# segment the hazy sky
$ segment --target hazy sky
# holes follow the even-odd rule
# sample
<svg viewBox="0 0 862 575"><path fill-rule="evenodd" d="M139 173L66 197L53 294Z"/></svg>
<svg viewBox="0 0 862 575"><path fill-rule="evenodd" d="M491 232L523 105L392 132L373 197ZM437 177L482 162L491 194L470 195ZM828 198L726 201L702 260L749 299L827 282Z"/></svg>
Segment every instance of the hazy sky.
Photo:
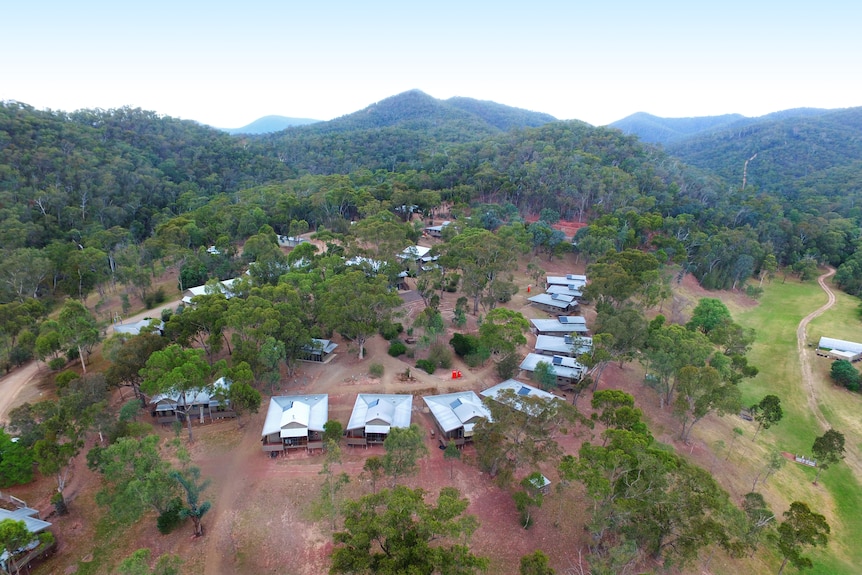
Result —
<svg viewBox="0 0 862 575"><path fill-rule="evenodd" d="M667 1L449 1L423 2L372 0L334 1L170 1L30 0L5 3L0 15L0 100L17 100L42 109L114 108L126 105L221 127L239 127L268 114L326 120L357 111L377 101L415 87L439 99L463 95L603 126L640 110L668 118L740 113L751 117L795 107L842 108L862 105L862 1Z"/></svg>

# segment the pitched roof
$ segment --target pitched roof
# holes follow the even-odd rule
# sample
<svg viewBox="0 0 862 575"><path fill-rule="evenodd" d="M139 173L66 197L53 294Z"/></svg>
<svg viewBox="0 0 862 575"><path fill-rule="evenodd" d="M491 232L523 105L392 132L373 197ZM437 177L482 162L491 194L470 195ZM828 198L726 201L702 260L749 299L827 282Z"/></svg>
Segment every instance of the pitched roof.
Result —
<svg viewBox="0 0 862 575"><path fill-rule="evenodd" d="M346 428L348 430L362 429L371 426L374 432L388 433L389 427L396 427L405 428L410 426L412 411L412 395L404 394L358 394L355 403L351 416Z"/></svg>
<svg viewBox="0 0 862 575"><path fill-rule="evenodd" d="M539 362L543 362L551 364L551 368L557 376L573 379L579 379L586 372L586 368L575 360L574 358L558 356L559 355L551 356L531 353L521 362L520 369L533 372Z"/></svg>
<svg viewBox="0 0 862 575"><path fill-rule="evenodd" d="M281 437L294 437L307 435L308 431L323 431L324 425L328 419L328 394L277 396L271 398L261 435L263 437L275 433L279 433Z"/></svg>
<svg viewBox="0 0 862 575"><path fill-rule="evenodd" d="M303 351L310 352L318 351L323 353L325 355L333 352L338 345L330 340L324 339L312 338L312 343L302 347Z"/></svg>
<svg viewBox="0 0 862 575"><path fill-rule="evenodd" d="M862 352L862 343L853 342L837 339L825 337L821 337L818 346L819 348L858 353Z"/></svg>
<svg viewBox="0 0 862 575"><path fill-rule="evenodd" d="M577 316L559 316L566 318L566 322L561 322L560 318L554 319L530 319L531 322L538 332L548 332L557 333L561 335L568 335L575 332L580 333L584 333L588 332L585 321L571 321L573 318L584 319Z"/></svg>
<svg viewBox="0 0 862 575"><path fill-rule="evenodd" d="M509 379L481 392L481 396L495 398L505 390L510 390L518 397L540 397L546 399L554 399L557 397L550 393L525 383L523 383L515 379Z"/></svg>
<svg viewBox="0 0 862 575"><path fill-rule="evenodd" d="M215 406L220 405L230 385L230 381L223 377L221 377L210 385L198 390L190 390L184 394L184 402L182 393L159 394L151 398L150 404L154 404L163 403L157 408L161 410L170 409L175 409L181 405L187 406L196 405L206 405Z"/></svg>
<svg viewBox="0 0 862 575"><path fill-rule="evenodd" d="M145 318L139 321L127 324L117 324L113 325L113 331L116 333L124 333L132 335L136 335L140 334L142 330L151 326L152 322L157 320L154 318ZM157 321L155 334L161 334L165 326L164 322Z"/></svg>
<svg viewBox="0 0 862 575"><path fill-rule="evenodd" d="M33 533L37 533L46 529L52 525L51 523L40 519L38 510L27 507L23 507L12 511L0 507L0 521L8 519L24 522L29 532Z"/></svg>
<svg viewBox="0 0 862 575"><path fill-rule="evenodd" d="M439 424L441 429L448 432L461 427L470 428L481 418L490 419L490 413L482 403L480 399L473 390L453 393L429 396L424 396L423 399Z"/></svg>
<svg viewBox="0 0 862 575"><path fill-rule="evenodd" d="M562 337L547 335L538 335L535 346L536 351L544 351L556 353L563 355L577 355L583 353L589 352L592 346L592 338L580 336L573 337L568 335ZM579 343L577 349L575 349L575 342Z"/></svg>
<svg viewBox="0 0 862 575"><path fill-rule="evenodd" d="M573 296L564 294L555 294L543 293L527 298L530 302L559 308L562 311L567 310L572 304L575 298Z"/></svg>
<svg viewBox="0 0 862 575"><path fill-rule="evenodd" d="M546 285L566 285L583 286L587 283L587 278L585 275L573 274L567 274L564 276L546 276Z"/></svg>

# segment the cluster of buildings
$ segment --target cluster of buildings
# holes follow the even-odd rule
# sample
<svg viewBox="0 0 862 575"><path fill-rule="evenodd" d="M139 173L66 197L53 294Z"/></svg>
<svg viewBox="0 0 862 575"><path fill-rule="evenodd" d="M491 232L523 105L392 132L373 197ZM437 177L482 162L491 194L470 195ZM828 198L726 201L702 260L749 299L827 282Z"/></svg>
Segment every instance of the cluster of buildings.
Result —
<svg viewBox="0 0 862 575"><path fill-rule="evenodd" d="M262 451L275 455L294 449L323 449L324 426L329 419L328 394L310 394L306 395L276 396L271 398L261 434ZM388 394L358 393L344 434L348 446L366 446L383 443L392 428L406 428L411 426L414 396L410 394ZM491 419L491 415L479 396L473 390L452 393L422 396L422 400L434 419L435 428L431 434L444 443L451 441L460 446L472 441L475 425L482 419ZM495 398L504 390L511 390L516 397L539 397L554 401L557 396L511 378L481 392L481 396Z"/></svg>

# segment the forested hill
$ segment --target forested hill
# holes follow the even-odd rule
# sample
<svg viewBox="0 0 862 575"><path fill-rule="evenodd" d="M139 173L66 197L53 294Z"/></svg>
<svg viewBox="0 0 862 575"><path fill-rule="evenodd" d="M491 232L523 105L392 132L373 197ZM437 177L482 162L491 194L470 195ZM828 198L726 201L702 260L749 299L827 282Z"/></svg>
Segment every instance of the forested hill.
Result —
<svg viewBox="0 0 862 575"><path fill-rule="evenodd" d="M218 128L223 131L233 135L246 134L263 134L281 131L290 127L313 124L320 120L300 118L294 118L275 115L270 115L258 119L245 126L238 128Z"/></svg>
<svg viewBox="0 0 862 575"><path fill-rule="evenodd" d="M618 129L627 134L635 135L643 142L655 144L668 144L710 131L729 126L748 119L739 114L730 114L718 116L683 118L663 118L643 112L639 112L612 123L609 127Z"/></svg>
<svg viewBox="0 0 862 575"><path fill-rule="evenodd" d="M862 107L811 114L776 115L757 122L688 139L667 146L667 151L688 163L719 174L734 186L742 187L744 174L746 186L795 198L809 195L828 196L837 203L858 203L860 190L859 186L858 165L862 158Z"/></svg>
<svg viewBox="0 0 862 575"><path fill-rule="evenodd" d="M513 129L539 126L556 120L549 115L510 107L495 103L465 98L453 98L445 101L436 99L418 90L412 90L383 100L355 113L327 122L292 128L252 140L263 151L282 158L298 173L325 174L348 173L360 168L394 170L408 166L416 169L420 158L439 151L441 144L475 142Z"/></svg>

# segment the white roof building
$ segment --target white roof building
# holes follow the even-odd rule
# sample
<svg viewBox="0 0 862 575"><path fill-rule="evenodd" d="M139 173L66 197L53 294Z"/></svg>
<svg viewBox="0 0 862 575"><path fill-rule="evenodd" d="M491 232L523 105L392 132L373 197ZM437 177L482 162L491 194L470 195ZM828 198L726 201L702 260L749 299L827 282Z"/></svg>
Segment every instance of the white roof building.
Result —
<svg viewBox="0 0 862 575"><path fill-rule="evenodd" d="M221 291L227 299L230 299L234 294L232 290L233 284L240 278L231 278L217 283L209 283L202 285L193 287L185 290L191 294L182 298L183 303L188 304L192 304L192 298L197 296L215 293Z"/></svg>
<svg viewBox="0 0 862 575"><path fill-rule="evenodd" d="M412 411L412 395L402 394L358 394L352 413L346 428L347 432L364 431L365 434L388 434L391 427L406 428L410 426Z"/></svg>
<svg viewBox="0 0 862 575"><path fill-rule="evenodd" d="M144 328L149 328L155 320L154 318L145 318L139 321L127 324L114 324L113 329L114 333L120 333L132 335L139 335ZM164 330L165 324L161 320L155 326L154 334L162 335Z"/></svg>
<svg viewBox="0 0 862 575"><path fill-rule="evenodd" d="M530 320L535 330L538 334L553 335L561 336L576 333L588 333L585 318L578 316L559 316L555 319L532 319Z"/></svg>
<svg viewBox="0 0 862 575"><path fill-rule="evenodd" d="M271 398L266 417L261 434L262 438L276 434L281 438L298 437L307 437L310 431L323 432L325 423L328 419L328 394L317 394L314 395L276 396Z"/></svg>
<svg viewBox="0 0 862 575"><path fill-rule="evenodd" d="M542 307L556 309L560 311L566 311L577 305L574 297L570 295L551 293L542 293L528 298L529 301Z"/></svg>
<svg viewBox="0 0 862 575"><path fill-rule="evenodd" d="M154 411L175 411L182 408L187 408L191 406L201 406L216 407L222 404L227 393L229 385L229 381L225 377L221 377L212 384L201 389L189 391L184 394L179 393L165 394L160 394L151 398L150 404L156 406Z"/></svg>
<svg viewBox="0 0 862 575"><path fill-rule="evenodd" d="M564 276L546 276L546 286L558 285L569 286L575 286L575 288L586 286L587 280L586 275L572 274L568 274Z"/></svg>
<svg viewBox="0 0 862 575"><path fill-rule="evenodd" d="M860 343L825 337L821 337L819 342L818 347L824 349L836 350L845 352L862 353L862 343Z"/></svg>
<svg viewBox="0 0 862 575"><path fill-rule="evenodd" d="M425 403L434 416L441 431L448 436L463 428L463 434L457 433L459 437L467 438L472 436L475 424L481 419L490 419L490 413L475 392L471 391L460 392L422 397Z"/></svg>
<svg viewBox="0 0 862 575"><path fill-rule="evenodd" d="M535 350L544 355L560 355L572 357L589 352L592 347L592 338L566 335L562 337L546 335L538 335L535 346Z"/></svg>
<svg viewBox="0 0 862 575"><path fill-rule="evenodd" d="M580 288L584 286L580 284L575 284L563 285L555 284L549 286L545 291L549 294L557 294L570 295L576 299L583 296L581 289Z"/></svg>
<svg viewBox="0 0 862 575"><path fill-rule="evenodd" d="M556 396L548 392L514 379L509 379L481 392L481 396L496 399L499 394L505 390L511 390L517 398L524 397L538 397L549 400L556 399Z"/></svg>
<svg viewBox="0 0 862 575"><path fill-rule="evenodd" d="M553 371L556 375L558 380L562 379L574 381L580 380L586 372L586 367L577 362L574 358L555 355L556 356L550 356L533 353L529 353L520 365L520 369L531 372L535 371L536 367L540 361L550 364Z"/></svg>
<svg viewBox="0 0 862 575"><path fill-rule="evenodd" d="M417 245L409 246L397 255L400 259L419 260L425 258L431 250L431 248Z"/></svg>

